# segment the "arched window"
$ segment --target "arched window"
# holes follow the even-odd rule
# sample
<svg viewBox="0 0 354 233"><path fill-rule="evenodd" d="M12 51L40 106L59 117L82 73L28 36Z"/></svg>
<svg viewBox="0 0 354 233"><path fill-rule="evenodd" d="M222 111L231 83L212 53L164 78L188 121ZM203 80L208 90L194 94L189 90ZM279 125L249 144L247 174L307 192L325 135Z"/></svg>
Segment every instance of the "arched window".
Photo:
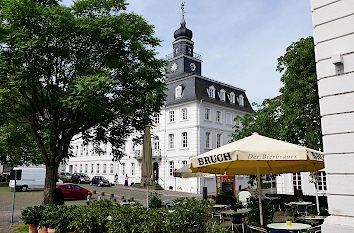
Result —
<svg viewBox="0 0 354 233"><path fill-rule="evenodd" d="M176 87L175 90L175 97L176 99L181 98L182 98L183 92L183 87L180 85Z"/></svg>
<svg viewBox="0 0 354 233"><path fill-rule="evenodd" d="M215 87L213 86L209 86L211 87L207 88L208 96L211 98L215 98Z"/></svg>
<svg viewBox="0 0 354 233"><path fill-rule="evenodd" d="M234 92L231 92L229 95L229 100L231 104L235 104L235 96Z"/></svg>
<svg viewBox="0 0 354 233"><path fill-rule="evenodd" d="M219 97L221 101L225 101L225 95L226 93L224 89L221 89L219 93Z"/></svg>

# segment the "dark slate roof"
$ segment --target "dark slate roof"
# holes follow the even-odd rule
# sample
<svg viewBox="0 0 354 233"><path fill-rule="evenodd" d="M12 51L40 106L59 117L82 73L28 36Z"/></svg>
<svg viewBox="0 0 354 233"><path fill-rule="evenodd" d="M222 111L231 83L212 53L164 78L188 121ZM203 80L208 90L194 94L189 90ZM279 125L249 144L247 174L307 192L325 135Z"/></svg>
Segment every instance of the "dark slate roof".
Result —
<svg viewBox="0 0 354 233"><path fill-rule="evenodd" d="M203 100L203 101L235 109L246 112L254 112L244 90L234 87L230 85L215 81L202 76L191 75L180 79L172 81L166 83L167 88L166 95L167 93L166 102L166 106L172 105L180 103L187 102L193 100ZM236 100L235 104L230 103L227 96L230 92L234 92L237 98L241 93L244 97L244 106L240 106ZM183 88L183 96L179 99L175 99L175 88L181 84ZM214 86L216 90L215 91L215 99L208 96L207 90L210 86ZM226 92L226 101L221 101L217 93L223 88Z"/></svg>

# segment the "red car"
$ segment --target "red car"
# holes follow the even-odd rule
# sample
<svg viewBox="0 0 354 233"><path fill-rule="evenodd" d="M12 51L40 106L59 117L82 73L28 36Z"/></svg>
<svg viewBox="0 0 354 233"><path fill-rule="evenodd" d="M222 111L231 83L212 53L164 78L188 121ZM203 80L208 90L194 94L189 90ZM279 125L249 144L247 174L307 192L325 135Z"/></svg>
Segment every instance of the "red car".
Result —
<svg viewBox="0 0 354 233"><path fill-rule="evenodd" d="M64 198L77 199L86 199L90 196L92 196L92 192L78 185L69 183L65 183L67 184L58 184L57 187L59 187L61 190L63 194Z"/></svg>

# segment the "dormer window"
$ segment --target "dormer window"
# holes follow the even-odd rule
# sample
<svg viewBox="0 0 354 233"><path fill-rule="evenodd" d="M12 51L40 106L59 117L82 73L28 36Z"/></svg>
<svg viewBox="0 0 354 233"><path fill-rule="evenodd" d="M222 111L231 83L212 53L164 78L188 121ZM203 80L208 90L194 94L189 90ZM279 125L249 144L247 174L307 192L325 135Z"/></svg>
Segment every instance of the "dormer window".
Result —
<svg viewBox="0 0 354 233"><path fill-rule="evenodd" d="M225 101L225 95L226 93L224 89L221 89L219 93L219 97L221 101Z"/></svg>
<svg viewBox="0 0 354 233"><path fill-rule="evenodd" d="M238 100L238 102L240 106L244 106L244 99L243 95L239 95Z"/></svg>
<svg viewBox="0 0 354 233"><path fill-rule="evenodd" d="M208 96L211 98L215 98L215 87L213 86L209 86L211 87L207 88Z"/></svg>
<svg viewBox="0 0 354 233"><path fill-rule="evenodd" d="M231 104L235 104L235 96L234 92L231 92L229 95L229 100Z"/></svg>
<svg viewBox="0 0 354 233"><path fill-rule="evenodd" d="M182 98L183 92L183 87L180 85L176 87L175 90L175 98L177 99Z"/></svg>

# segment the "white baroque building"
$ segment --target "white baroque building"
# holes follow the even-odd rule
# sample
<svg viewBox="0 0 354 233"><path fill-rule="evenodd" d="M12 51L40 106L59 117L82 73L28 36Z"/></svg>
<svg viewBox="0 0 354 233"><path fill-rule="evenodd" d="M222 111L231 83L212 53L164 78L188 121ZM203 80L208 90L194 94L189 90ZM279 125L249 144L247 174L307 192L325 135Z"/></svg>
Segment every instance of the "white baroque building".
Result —
<svg viewBox="0 0 354 233"><path fill-rule="evenodd" d="M239 124L234 118L253 111L244 90L201 76L201 56L193 52L192 31L188 29L182 15L181 27L174 32L173 53L167 57L168 61L168 73L166 77L167 96L165 104L159 115L154 116L155 126L151 129L153 150L153 180L165 189L196 193L201 193L201 187L207 186L209 192L216 192L215 177L209 178L176 178L172 175L174 171L189 163L192 157L228 143L234 130L233 126ZM129 182L140 183L141 177L142 145L133 145L132 136L127 141L124 148L126 155L119 162L113 162L110 150L110 145L103 145L105 153L101 155L94 154L91 145L84 146L80 140L72 142L75 157L70 158L68 162L67 171L72 172L82 172L92 177L96 175L102 175L112 181L116 172L119 176L118 183L124 183L125 174L129 175ZM247 187L248 177L241 176L236 178L236 189Z"/></svg>
<svg viewBox="0 0 354 233"><path fill-rule="evenodd" d="M322 232L327 233L354 233L354 135L354 0L311 0L312 18L313 24L317 73L323 141L325 156L325 167L327 175L327 186L328 208L331 216L327 218L322 226Z"/></svg>

